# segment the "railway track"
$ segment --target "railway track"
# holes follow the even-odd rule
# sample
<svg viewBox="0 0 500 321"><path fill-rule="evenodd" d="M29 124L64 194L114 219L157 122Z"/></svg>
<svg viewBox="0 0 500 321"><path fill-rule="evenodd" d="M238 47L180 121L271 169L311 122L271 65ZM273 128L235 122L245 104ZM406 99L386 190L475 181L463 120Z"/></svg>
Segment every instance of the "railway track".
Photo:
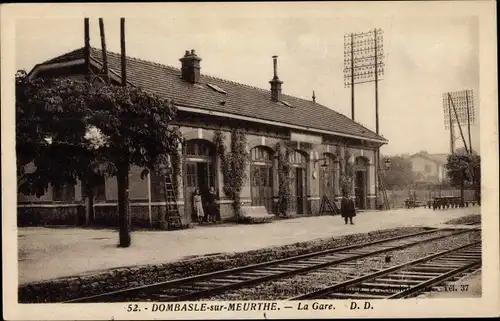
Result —
<svg viewBox="0 0 500 321"><path fill-rule="evenodd" d="M416 260L359 277L315 291L289 299L290 300L329 299L385 299L408 298L413 297L423 292L435 290L440 284L458 279L463 274L479 268L481 264L481 242L475 242Z"/></svg>
<svg viewBox="0 0 500 321"><path fill-rule="evenodd" d="M465 233L470 233L471 230L435 229L428 231L365 243L342 247L256 264L179 279L105 293L97 295L69 300L64 303L91 302L147 301L165 301L169 302L195 300L212 296L231 290L310 271L359 259L370 256L397 250L432 241Z"/></svg>

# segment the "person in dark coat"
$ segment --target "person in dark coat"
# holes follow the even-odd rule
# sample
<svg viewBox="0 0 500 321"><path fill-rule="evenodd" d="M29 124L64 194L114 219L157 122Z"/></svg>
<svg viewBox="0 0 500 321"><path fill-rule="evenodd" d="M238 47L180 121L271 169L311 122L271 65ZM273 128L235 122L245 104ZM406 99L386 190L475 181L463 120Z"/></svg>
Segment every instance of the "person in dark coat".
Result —
<svg viewBox="0 0 500 321"><path fill-rule="evenodd" d="M219 217L218 212L218 207L217 202L216 202L218 198L215 192L215 191L214 187L210 187L209 192L206 198L207 206L208 222L215 222L218 217Z"/></svg>
<svg viewBox="0 0 500 321"><path fill-rule="evenodd" d="M341 202L341 215L344 219L346 225L347 224L349 219L350 225L354 225L353 221L353 217L357 216L356 215L355 205L353 199L349 197L349 193L344 193L344 195Z"/></svg>

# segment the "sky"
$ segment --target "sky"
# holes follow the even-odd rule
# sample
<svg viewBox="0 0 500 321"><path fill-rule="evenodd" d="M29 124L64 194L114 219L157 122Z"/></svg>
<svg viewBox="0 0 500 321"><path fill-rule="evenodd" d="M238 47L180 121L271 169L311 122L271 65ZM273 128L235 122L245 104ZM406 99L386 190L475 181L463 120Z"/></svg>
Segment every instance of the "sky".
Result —
<svg viewBox="0 0 500 321"><path fill-rule="evenodd" d="M471 16L453 17L437 14L430 16L388 16L370 19L365 16L345 16L325 13L320 7L302 12L281 10L268 10L231 13L213 6L205 14L195 13L166 5L159 8L154 18L126 18L126 31L127 55L180 68L180 59L186 50L194 49L201 58L201 73L267 89L273 74L272 55L278 55L278 74L283 83L283 93L310 100L314 89L317 102L348 116L351 112L351 90L344 87L344 34L351 32L365 32L379 27L384 31L385 74L379 84L379 108L380 134L390 141L380 151L386 155L418 152L424 149L430 153L448 153L450 149L450 132L445 130L442 97L444 92L474 89L476 121L471 131L473 149L479 150L479 80L478 19ZM83 46L83 19L38 19L16 20L16 68L30 70L36 64ZM373 82L355 86L355 120L375 132L375 88ZM119 18L104 18L107 50L120 52ZM91 45L100 49L98 18L90 18ZM455 131L457 148L462 146L458 127ZM466 125L463 132L467 140Z"/></svg>

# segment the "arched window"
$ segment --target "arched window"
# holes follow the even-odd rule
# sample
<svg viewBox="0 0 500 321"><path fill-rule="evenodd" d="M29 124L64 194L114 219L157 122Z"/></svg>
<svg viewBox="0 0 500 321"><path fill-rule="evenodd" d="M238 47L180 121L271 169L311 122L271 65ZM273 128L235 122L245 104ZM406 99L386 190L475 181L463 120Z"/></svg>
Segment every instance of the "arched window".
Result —
<svg viewBox="0 0 500 321"><path fill-rule="evenodd" d="M187 157L195 157L210 158L215 156L215 147L212 143L208 142L210 141L194 139L196 140L191 140L186 143L185 153Z"/></svg>
<svg viewBox="0 0 500 321"><path fill-rule="evenodd" d="M356 170L366 170L366 168L368 165L368 159L367 159L364 157L360 156L355 159L355 163L354 164L356 168Z"/></svg>
<svg viewBox="0 0 500 321"><path fill-rule="evenodd" d="M272 152L269 148L260 146L256 147L251 150L251 158L252 162L271 162L272 160Z"/></svg>
<svg viewBox="0 0 500 321"><path fill-rule="evenodd" d="M289 160L292 165L293 166L297 167L301 167L305 168L307 163L306 156L304 153L297 150L295 150L289 154Z"/></svg>

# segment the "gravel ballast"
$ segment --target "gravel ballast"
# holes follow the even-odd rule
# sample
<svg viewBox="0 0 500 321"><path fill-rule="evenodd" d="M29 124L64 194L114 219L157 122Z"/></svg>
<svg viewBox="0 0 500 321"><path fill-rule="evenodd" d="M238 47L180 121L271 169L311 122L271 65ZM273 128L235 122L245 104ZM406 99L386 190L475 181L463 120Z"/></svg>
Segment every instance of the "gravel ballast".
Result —
<svg viewBox="0 0 500 321"><path fill-rule="evenodd" d="M481 233L477 231L472 232L430 242L400 250L364 258L351 263L342 264L275 281L266 282L255 286L251 288L244 288L227 292L223 294L202 300L280 300L289 298L311 292L332 284L346 281L354 277L359 277L363 275L418 259L445 250L476 241L481 240ZM386 263L384 258L388 255L392 256L390 262Z"/></svg>
<svg viewBox="0 0 500 321"><path fill-rule="evenodd" d="M480 214L476 214L474 215L470 215L462 217L455 219L450 220L444 223L445 224L455 225L468 224L481 223L481 216Z"/></svg>
<svg viewBox="0 0 500 321"><path fill-rule="evenodd" d="M350 235L334 238L320 239L311 241L238 253L228 253L209 256L201 256L181 261L162 264L113 269L80 276L68 277L24 285L19 287L18 291L20 303L35 303L58 302L143 285L166 281L211 272L284 258L339 247L417 233L425 231L427 229L417 227L382 230L368 233Z"/></svg>

